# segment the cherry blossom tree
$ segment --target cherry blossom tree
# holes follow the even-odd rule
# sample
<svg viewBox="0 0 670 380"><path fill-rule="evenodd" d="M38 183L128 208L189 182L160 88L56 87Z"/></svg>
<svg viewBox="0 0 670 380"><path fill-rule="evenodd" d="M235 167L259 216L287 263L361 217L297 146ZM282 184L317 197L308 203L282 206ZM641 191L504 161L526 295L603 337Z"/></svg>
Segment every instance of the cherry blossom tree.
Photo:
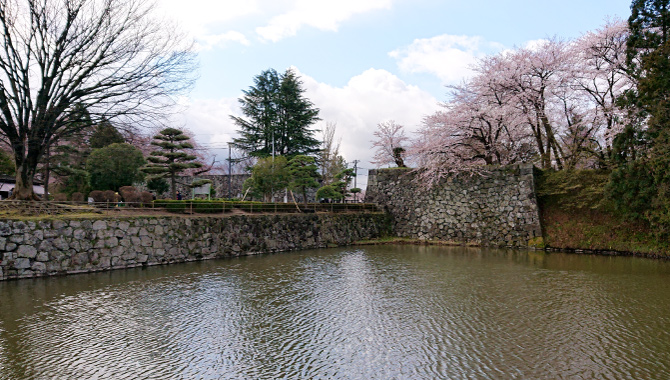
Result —
<svg viewBox="0 0 670 380"><path fill-rule="evenodd" d="M372 146L376 149L375 154L371 162L379 167L385 165L395 164L400 167L404 167L403 152L406 150L404 146L408 140L404 133L404 126L398 124L393 120L377 123L377 129L374 133L376 139L372 141Z"/></svg>
<svg viewBox="0 0 670 380"><path fill-rule="evenodd" d="M571 46L571 54L576 57L574 68L571 74L571 88L584 97L584 103L591 105L592 119L595 126L593 142L596 148L593 154L599 161L599 166L605 167L610 165L612 161L612 143L615 136L623 131L627 118L626 112L616 105L616 100L635 85L626 62L626 42L629 34L627 22L617 19L607 20L603 27L585 34L574 42Z"/></svg>
<svg viewBox="0 0 670 380"><path fill-rule="evenodd" d="M450 98L437 113L425 117L417 138L412 141L410 153L427 177L433 180L454 171L472 171L486 165L503 165L519 162L536 162L543 168L568 169L580 167L604 167L611 159L612 138L623 129L625 113L616 106L616 99L634 84L625 66L626 24L618 20L609 21L601 28L572 41L553 39L543 41L531 47L507 51L481 59L473 69L476 74L461 85L451 87Z"/></svg>
<svg viewBox="0 0 670 380"><path fill-rule="evenodd" d="M514 95L496 84L494 78L478 76L466 84L452 87L451 101L442 104L443 109L425 118L418 132L419 137L413 141L410 152L420 166L427 169L422 172L423 176L433 181L453 172L472 171L486 165L505 165L527 160L535 154L532 136L526 127L525 120L516 110L510 98Z"/></svg>

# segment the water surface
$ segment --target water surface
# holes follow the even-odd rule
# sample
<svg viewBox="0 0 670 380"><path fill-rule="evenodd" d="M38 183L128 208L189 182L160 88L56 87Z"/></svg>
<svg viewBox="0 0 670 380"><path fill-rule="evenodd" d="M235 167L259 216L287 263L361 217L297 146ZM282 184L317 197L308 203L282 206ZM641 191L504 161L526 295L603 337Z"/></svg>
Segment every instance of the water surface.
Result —
<svg viewBox="0 0 670 380"><path fill-rule="evenodd" d="M442 379L554 378L559 379L670 379L670 262L643 259L445 247L382 246L308 251L53 278L0 282L0 379Z"/></svg>

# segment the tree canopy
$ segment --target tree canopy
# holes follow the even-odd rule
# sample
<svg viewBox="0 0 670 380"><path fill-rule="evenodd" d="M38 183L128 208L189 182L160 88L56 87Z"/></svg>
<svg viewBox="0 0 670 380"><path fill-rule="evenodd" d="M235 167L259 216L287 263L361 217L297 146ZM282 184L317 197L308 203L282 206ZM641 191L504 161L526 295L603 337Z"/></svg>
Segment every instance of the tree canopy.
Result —
<svg viewBox="0 0 670 380"><path fill-rule="evenodd" d="M251 177L246 180L244 184L244 188L252 192L253 196L261 197L267 202L271 202L275 192L286 189L290 181L290 174L288 170L288 160L283 156L279 156L274 158L268 157L260 159L252 168L251 173Z"/></svg>
<svg viewBox="0 0 670 380"><path fill-rule="evenodd" d="M122 134L118 130L117 128L108 121L104 121L95 126L94 130L91 134L89 140L89 144L91 148L96 149L101 148L114 143L122 143L126 142Z"/></svg>
<svg viewBox="0 0 670 380"><path fill-rule="evenodd" d="M666 238L670 235L670 37L670 0L634 0L631 6L632 13L628 21L630 33L627 43L627 61L632 76L635 80L636 86L627 91L620 101L632 115L625 131L617 137L617 154L619 165L613 172L608 187L609 195L620 211L632 218L646 220L654 226L657 233Z"/></svg>
<svg viewBox="0 0 670 380"><path fill-rule="evenodd" d="M92 190L110 190L117 191L124 186L132 186L134 183L143 181L144 175L140 169L146 162L140 150L129 144L123 143L115 143L93 151L87 159L87 170L90 174L90 182Z"/></svg>
<svg viewBox="0 0 670 380"><path fill-rule="evenodd" d="M190 87L195 66L190 42L186 41L174 26L152 16L152 4L143 0L51 0L35 1L8 0L0 2L0 134L11 146L16 168L15 199L36 199L32 185L38 164L49 146L84 127L78 107L86 109L94 124L107 119L129 127L163 119L174 104L172 96Z"/></svg>
<svg viewBox="0 0 670 380"><path fill-rule="evenodd" d="M318 176L316 161L313 157L301 155L297 155L291 159L288 164L288 169L290 177L289 187L293 190L300 191L304 203L307 204L307 189L316 188L320 185L317 181Z"/></svg>
<svg viewBox="0 0 670 380"><path fill-rule="evenodd" d="M404 127L393 120L381 122L377 125L377 129L374 133L376 139L372 141L372 146L376 149L373 161L370 161L378 166L395 163L397 167L405 167L403 155L408 138L404 135Z"/></svg>
<svg viewBox="0 0 670 380"><path fill-rule="evenodd" d="M190 137L184 134L181 130L173 128L167 128L162 130L155 136L151 144L159 148L152 152L147 159L150 162L141 170L148 174L150 179L170 178L172 198L176 200L176 178L178 174L188 169L203 167L202 163L196 161L196 156L192 154L193 146L189 141Z"/></svg>
<svg viewBox="0 0 670 380"><path fill-rule="evenodd" d="M246 152L249 156L262 158L274 155L283 155L291 157L297 155L312 155L319 151L320 142L312 136L316 133L311 127L318 119L319 110L303 95L304 90L297 74L290 68L283 74L279 74L273 69L269 69L254 78L254 85L247 90L243 91L244 95L239 101L244 117L230 116L239 129L240 137L233 140L236 147Z"/></svg>

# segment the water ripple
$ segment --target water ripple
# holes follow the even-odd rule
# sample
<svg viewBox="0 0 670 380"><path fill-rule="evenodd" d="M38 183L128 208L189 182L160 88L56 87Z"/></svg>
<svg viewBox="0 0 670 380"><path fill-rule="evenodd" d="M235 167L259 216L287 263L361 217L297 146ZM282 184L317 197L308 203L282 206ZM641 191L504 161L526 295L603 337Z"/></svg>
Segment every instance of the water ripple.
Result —
<svg viewBox="0 0 670 380"><path fill-rule="evenodd" d="M628 258L607 258L439 247L374 247L363 250L326 250L181 265L142 270L0 284L0 379L439 379L555 378L560 379L670 379L670 295L661 291L670 279L670 265Z"/></svg>

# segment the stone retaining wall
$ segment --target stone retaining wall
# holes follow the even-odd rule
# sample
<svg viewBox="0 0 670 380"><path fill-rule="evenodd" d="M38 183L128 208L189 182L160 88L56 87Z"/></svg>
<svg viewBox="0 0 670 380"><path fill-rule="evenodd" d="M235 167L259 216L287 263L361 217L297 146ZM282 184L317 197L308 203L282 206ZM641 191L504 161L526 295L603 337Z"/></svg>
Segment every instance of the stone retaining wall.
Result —
<svg viewBox="0 0 670 380"><path fill-rule="evenodd" d="M461 175L448 178L432 188L416 181L416 173L408 169L392 169L370 170L365 201L377 204L393 217L394 233L399 236L429 240L437 240L484 245L511 246L527 246L542 236L538 206L535 194L535 184L532 165L518 166L494 169L479 175Z"/></svg>
<svg viewBox="0 0 670 380"><path fill-rule="evenodd" d="M387 215L380 213L360 214L298 214L276 215L237 215L226 217L167 217L119 218L99 220L85 219L28 221L5 220L0 222L0 280L97 271L263 253L346 245L358 240L374 238L390 234L390 221Z"/></svg>

